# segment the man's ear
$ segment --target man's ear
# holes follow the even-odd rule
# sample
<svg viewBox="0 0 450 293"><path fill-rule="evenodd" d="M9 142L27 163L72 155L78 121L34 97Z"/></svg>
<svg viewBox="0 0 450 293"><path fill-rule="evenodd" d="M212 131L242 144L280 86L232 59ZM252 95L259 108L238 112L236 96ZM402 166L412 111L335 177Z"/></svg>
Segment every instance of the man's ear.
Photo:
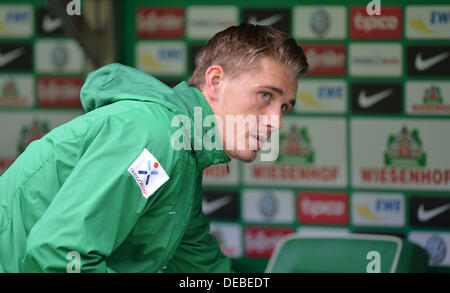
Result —
<svg viewBox="0 0 450 293"><path fill-rule="evenodd" d="M211 102L217 102L218 96L223 79L225 74L223 68L219 65L212 65L206 70L205 75L205 79L204 92Z"/></svg>

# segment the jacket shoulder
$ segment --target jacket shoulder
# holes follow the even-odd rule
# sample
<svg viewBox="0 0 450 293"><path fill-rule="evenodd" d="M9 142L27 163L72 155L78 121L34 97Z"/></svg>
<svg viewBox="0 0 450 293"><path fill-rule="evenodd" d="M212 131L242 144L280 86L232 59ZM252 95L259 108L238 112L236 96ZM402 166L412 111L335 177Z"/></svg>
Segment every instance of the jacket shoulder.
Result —
<svg viewBox="0 0 450 293"><path fill-rule="evenodd" d="M166 165L171 166L172 172L180 171L193 164L194 156L190 146L189 135L186 129L180 126L180 120L185 123L191 123L187 115L183 115L175 109L157 102L148 102L124 101L115 104L119 105L124 102L129 109L121 114L112 116L110 119L115 120L122 125L127 128L126 136L136 143L136 147L145 148L149 150L157 159L162 158ZM135 145L132 141L130 144Z"/></svg>

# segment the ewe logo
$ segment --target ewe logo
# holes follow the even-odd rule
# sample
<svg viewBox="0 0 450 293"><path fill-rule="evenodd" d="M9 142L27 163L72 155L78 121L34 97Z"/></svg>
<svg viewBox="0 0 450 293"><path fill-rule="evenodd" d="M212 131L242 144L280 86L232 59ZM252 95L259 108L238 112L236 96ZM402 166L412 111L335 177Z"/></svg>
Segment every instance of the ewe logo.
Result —
<svg viewBox="0 0 450 293"><path fill-rule="evenodd" d="M363 193L354 193L352 197L352 221L354 225L367 226L378 226L401 227L405 224L404 214L404 198L402 194L392 193L393 194Z"/></svg>
<svg viewBox="0 0 450 293"><path fill-rule="evenodd" d="M145 185L148 185L151 175L156 175L160 173L157 171L152 171L152 166L151 161L148 161L148 170L140 170L139 169L138 174L144 175L148 175L147 176L145 180ZM158 162L155 162L153 165L153 166L156 170L159 166Z"/></svg>
<svg viewBox="0 0 450 293"><path fill-rule="evenodd" d="M150 74L163 75L184 75L186 68L186 49L184 43L177 41L154 42L152 41L141 41L136 44L137 68Z"/></svg>
<svg viewBox="0 0 450 293"><path fill-rule="evenodd" d="M431 6L421 6L408 6L406 9L407 26L406 35L408 38L419 39L448 39L450 36L449 26L450 28L450 5L445 5L439 6L435 5Z"/></svg>
<svg viewBox="0 0 450 293"><path fill-rule="evenodd" d="M297 93L298 101L295 106L295 111L301 113L309 112L310 113L342 113L346 112L347 90L347 86L345 82L341 80L334 80L320 79L322 80L305 81L299 84L299 89Z"/></svg>
<svg viewBox="0 0 450 293"><path fill-rule="evenodd" d="M33 32L33 7L30 5L4 5L3 2L0 6L0 37L22 38L20 37L26 38L31 36Z"/></svg>

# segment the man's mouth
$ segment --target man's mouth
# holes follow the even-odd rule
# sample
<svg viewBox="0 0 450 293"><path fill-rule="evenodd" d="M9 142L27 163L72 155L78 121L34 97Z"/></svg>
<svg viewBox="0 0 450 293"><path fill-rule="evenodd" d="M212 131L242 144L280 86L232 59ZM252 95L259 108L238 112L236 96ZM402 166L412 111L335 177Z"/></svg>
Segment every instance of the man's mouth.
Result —
<svg viewBox="0 0 450 293"><path fill-rule="evenodd" d="M263 143L265 143L268 139L265 137L260 136L256 136L256 137L258 140L259 141Z"/></svg>
<svg viewBox="0 0 450 293"><path fill-rule="evenodd" d="M261 150L262 146L266 141L267 143L268 137L261 136L257 135L252 135L252 137L256 140L257 144L257 150Z"/></svg>

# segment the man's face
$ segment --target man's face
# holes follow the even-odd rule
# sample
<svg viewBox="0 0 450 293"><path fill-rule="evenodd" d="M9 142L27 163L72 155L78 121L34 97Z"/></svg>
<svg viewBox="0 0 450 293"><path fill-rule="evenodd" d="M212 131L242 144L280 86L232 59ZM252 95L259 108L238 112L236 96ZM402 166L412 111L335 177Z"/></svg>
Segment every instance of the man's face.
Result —
<svg viewBox="0 0 450 293"><path fill-rule="evenodd" d="M295 103L297 88L297 79L289 70L271 58L263 57L257 67L253 70L241 73L233 77L225 74L221 81L216 101L212 107L215 115L222 119L222 127L219 126L223 149L228 156L246 162L252 162L256 157L257 151L261 149L262 144L270 138L272 131L281 129L281 115L290 111Z"/></svg>

